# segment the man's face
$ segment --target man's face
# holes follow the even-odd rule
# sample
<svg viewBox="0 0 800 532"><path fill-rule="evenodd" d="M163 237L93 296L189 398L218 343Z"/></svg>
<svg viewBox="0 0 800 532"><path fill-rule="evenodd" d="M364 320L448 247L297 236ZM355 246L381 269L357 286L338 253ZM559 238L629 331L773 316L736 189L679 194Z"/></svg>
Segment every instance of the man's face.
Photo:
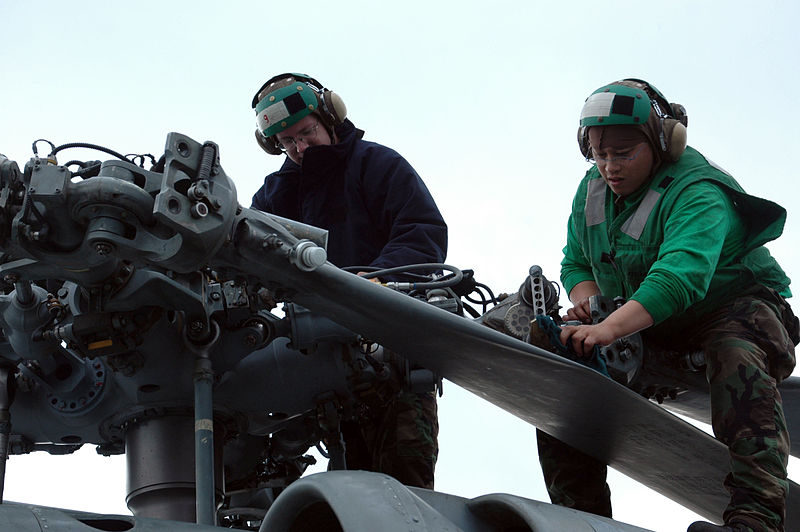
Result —
<svg viewBox="0 0 800 532"><path fill-rule="evenodd" d="M299 121L292 126L277 134L276 138L281 145L290 159L301 166L305 150L310 146L323 145L328 145L332 144L332 140L328 132L315 115L310 114Z"/></svg>
<svg viewBox="0 0 800 532"><path fill-rule="evenodd" d="M613 192L624 198L635 192L650 180L655 160L652 149L643 134L635 128L623 126L596 126L589 129L589 140L594 160L601 175Z"/></svg>

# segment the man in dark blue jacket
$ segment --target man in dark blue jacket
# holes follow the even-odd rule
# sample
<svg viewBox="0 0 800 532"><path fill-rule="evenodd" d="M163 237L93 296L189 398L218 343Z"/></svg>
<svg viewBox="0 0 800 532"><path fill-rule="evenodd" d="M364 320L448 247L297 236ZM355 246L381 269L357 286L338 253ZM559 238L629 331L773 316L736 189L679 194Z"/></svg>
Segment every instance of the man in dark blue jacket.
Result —
<svg viewBox="0 0 800 532"><path fill-rule="evenodd" d="M264 184L253 197L253 208L328 230L328 259L338 267L363 267L362 272L421 263L442 263L446 257L447 227L429 191L411 165L391 148L362 140L364 133L346 119L346 109L340 97L312 78L301 74L281 74L270 79L257 92L252 104L257 116L256 140L266 152L276 155L286 154L286 159L281 169L267 176ZM434 468L438 452L438 425L435 394L401 391L377 417L342 424L348 468L378 471L392 475L406 485L433 488Z"/></svg>

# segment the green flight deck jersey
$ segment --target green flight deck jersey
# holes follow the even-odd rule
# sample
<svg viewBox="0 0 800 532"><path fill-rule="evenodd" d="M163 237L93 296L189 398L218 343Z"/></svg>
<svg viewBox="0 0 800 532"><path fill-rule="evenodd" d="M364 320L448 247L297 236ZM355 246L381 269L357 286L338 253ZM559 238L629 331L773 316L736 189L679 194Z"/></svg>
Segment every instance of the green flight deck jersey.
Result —
<svg viewBox="0 0 800 532"><path fill-rule="evenodd" d="M689 146L677 162L663 165L646 185L626 198L620 198L611 191L594 165L586 174L574 198L562 264L561 281L568 294L581 281L595 281L604 295L636 300L651 314L656 326L668 320L663 326L682 325L708 313L758 283L775 290L785 297L790 297L789 279L763 244L777 238L782 233L786 216L784 208L770 201L748 195L734 179Z"/></svg>

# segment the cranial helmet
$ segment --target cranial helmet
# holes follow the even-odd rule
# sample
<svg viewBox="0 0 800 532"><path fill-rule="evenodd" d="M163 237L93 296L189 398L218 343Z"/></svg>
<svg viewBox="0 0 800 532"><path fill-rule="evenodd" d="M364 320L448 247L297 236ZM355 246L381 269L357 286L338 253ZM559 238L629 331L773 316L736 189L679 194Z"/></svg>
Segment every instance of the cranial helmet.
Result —
<svg viewBox="0 0 800 532"><path fill-rule="evenodd" d="M252 106L256 114L258 127L255 134L258 145L268 153L279 156L282 152L274 136L312 113L318 116L333 138L333 127L343 122L346 117L346 107L342 99L336 94L325 88L315 79L303 74L286 73L275 76L262 85L253 98Z"/></svg>
<svg viewBox="0 0 800 532"><path fill-rule="evenodd" d="M682 105L668 102L661 92L643 80L628 78L599 88L587 98L581 112L578 139L581 152L587 159L591 157L591 148L589 144L588 129L593 126L630 125L639 126L659 159L673 162L679 159L686 147L688 117Z"/></svg>

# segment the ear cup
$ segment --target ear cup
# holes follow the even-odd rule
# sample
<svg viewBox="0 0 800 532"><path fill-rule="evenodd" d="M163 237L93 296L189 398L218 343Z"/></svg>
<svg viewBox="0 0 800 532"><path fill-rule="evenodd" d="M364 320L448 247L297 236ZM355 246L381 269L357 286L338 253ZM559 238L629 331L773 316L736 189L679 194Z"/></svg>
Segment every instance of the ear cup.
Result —
<svg viewBox="0 0 800 532"><path fill-rule="evenodd" d="M257 128L255 131L255 136L258 144L263 150L269 154L274 155L280 155L283 153L277 146L274 141L270 138L265 138L261 132Z"/></svg>
<svg viewBox="0 0 800 532"><path fill-rule="evenodd" d="M674 162L678 160L685 150L687 143L687 138L688 116L683 105L675 103L666 103L666 109L669 113L669 117L665 114L660 115L661 121L660 127L665 149L665 156L669 161Z"/></svg>
<svg viewBox="0 0 800 532"><path fill-rule="evenodd" d="M679 121L674 119L667 119L663 121L662 130L667 149L666 154L667 158L673 162L678 160L685 150L687 143L687 129L685 125Z"/></svg>
<svg viewBox="0 0 800 532"><path fill-rule="evenodd" d="M338 125L344 122L347 112L346 107L341 97L337 94L327 89L323 89L322 94L322 107L325 114L326 114L333 125Z"/></svg>

